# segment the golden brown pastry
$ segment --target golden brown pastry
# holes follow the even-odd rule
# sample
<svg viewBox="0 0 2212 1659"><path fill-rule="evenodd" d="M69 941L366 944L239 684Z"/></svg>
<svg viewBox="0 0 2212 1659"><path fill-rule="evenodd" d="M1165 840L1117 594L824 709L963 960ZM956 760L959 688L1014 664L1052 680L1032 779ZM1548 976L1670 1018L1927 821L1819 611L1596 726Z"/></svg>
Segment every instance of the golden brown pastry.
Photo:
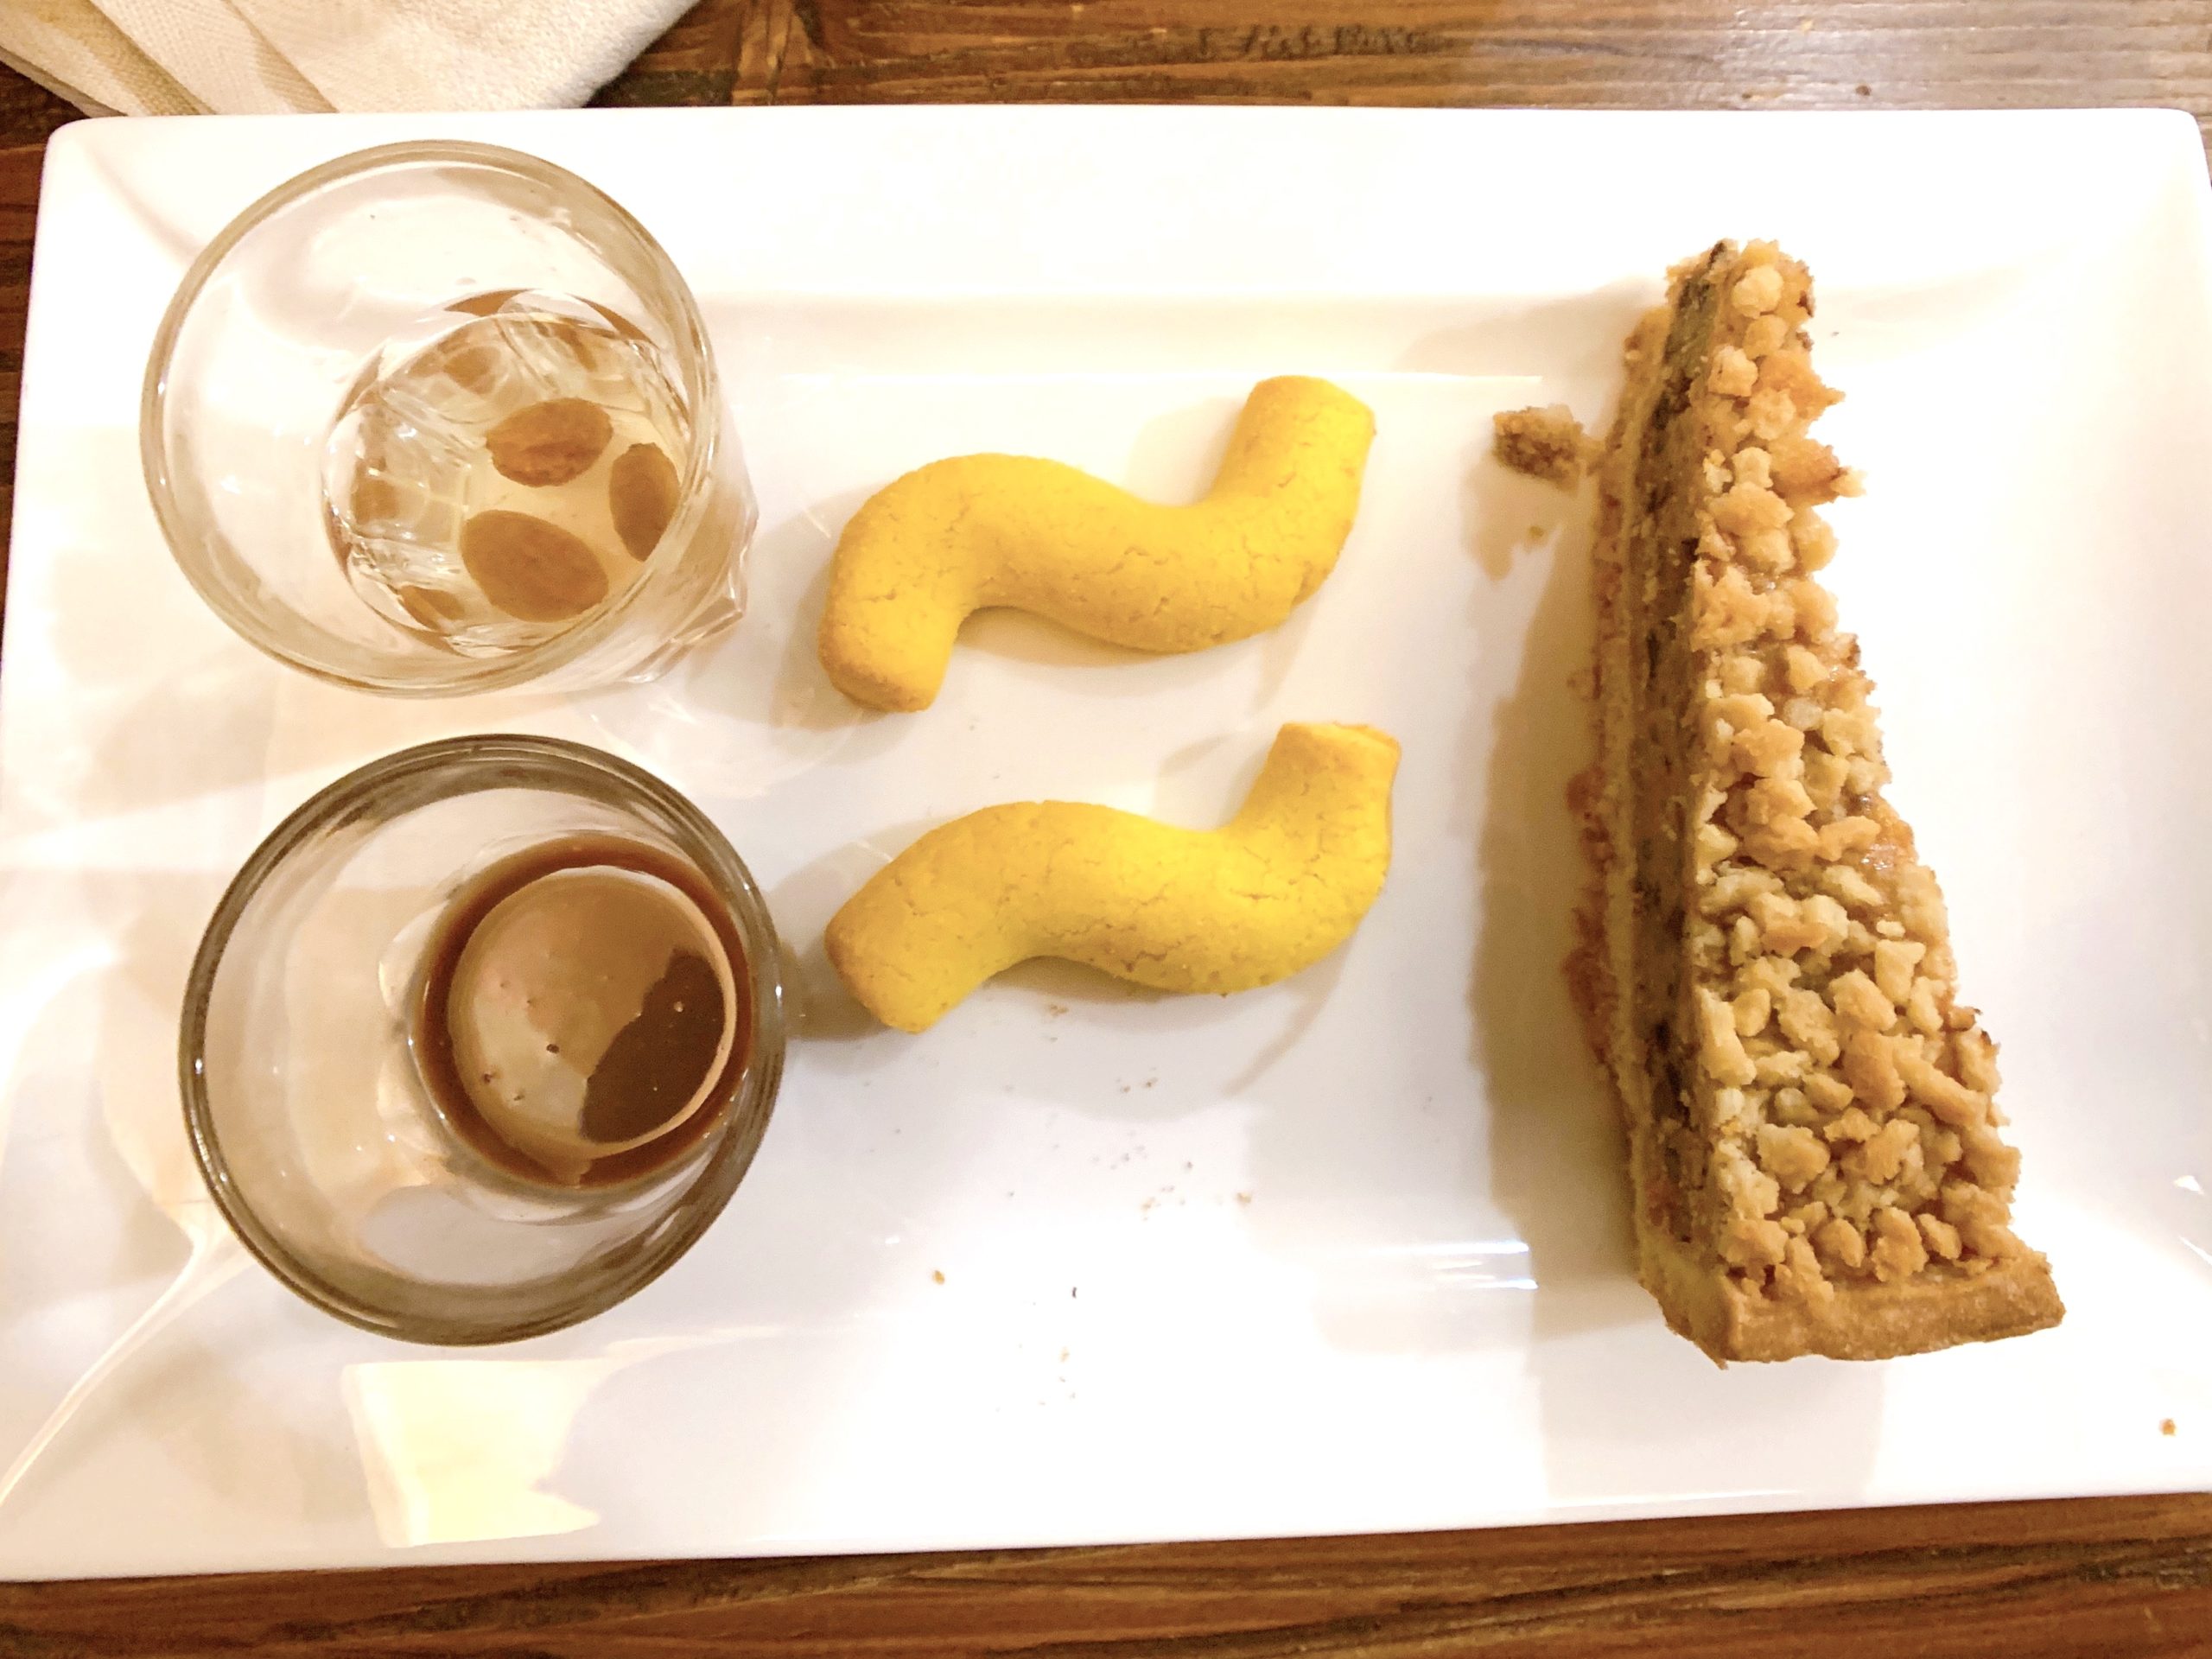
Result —
<svg viewBox="0 0 2212 1659"><path fill-rule="evenodd" d="M830 962L858 1001L888 1026L923 1032L988 978L1039 955L1072 960L1158 990L1224 995L1275 982L1326 957L1350 936L1380 893L1390 860L1390 797L1400 748L1390 736L1366 726L1291 723L1282 727L1242 809L1221 829L1193 831L1101 805L1061 801L986 807L928 832L880 869L831 919L825 939Z"/></svg>
<svg viewBox="0 0 2212 1659"><path fill-rule="evenodd" d="M1955 995L1956 976L1941 893L1883 791L1889 777L1857 647L1815 575L1836 546L1816 507L1858 486L1807 426L1837 397L1815 374L1805 325L1813 308L1808 272L1770 244L1722 245L1675 269L1668 302L1645 318L1628 344L1628 387L1599 471L1595 692L1600 757L1575 791L1599 877L1573 976L1627 1122L1640 1274L1673 1326L1717 1359L1873 1358L2018 1334L2056 1323L2063 1312L2046 1263L2009 1226L2018 1157L2000 1135L1994 1044Z"/></svg>

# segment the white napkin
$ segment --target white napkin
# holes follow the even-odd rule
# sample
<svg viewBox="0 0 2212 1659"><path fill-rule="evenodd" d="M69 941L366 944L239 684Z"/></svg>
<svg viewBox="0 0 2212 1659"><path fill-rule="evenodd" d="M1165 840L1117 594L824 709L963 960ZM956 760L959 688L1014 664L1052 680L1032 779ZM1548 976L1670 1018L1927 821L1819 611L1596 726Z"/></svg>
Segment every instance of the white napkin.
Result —
<svg viewBox="0 0 2212 1659"><path fill-rule="evenodd" d="M580 105L676 21L691 0L0 0L0 59L93 114L506 109Z"/></svg>

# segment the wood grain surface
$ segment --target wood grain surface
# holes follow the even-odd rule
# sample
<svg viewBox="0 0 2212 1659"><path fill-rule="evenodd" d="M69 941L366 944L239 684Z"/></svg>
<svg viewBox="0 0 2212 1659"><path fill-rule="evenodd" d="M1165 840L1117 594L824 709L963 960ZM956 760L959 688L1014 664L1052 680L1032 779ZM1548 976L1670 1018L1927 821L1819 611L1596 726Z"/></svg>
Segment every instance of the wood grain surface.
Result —
<svg viewBox="0 0 2212 1659"><path fill-rule="evenodd" d="M600 96L604 103L1071 100L1278 102L1643 108L2169 105L2212 115L2212 6L2204 0L1809 0L1809 3L1743 3L1743 0L708 0Z"/></svg>
<svg viewBox="0 0 2212 1659"><path fill-rule="evenodd" d="M709 1653L723 1659L999 1655L1030 1659L1246 1659L1291 1655L1383 1659L1501 1654L1524 1659L1603 1659L1634 1654L1750 1659L1878 1655L1886 1659L2018 1659L2022 1656L2203 1655L2212 1645L2212 1546L2202 1499L2136 1499L1231 1544L725 1562L464 1568L0 1587L0 1654L509 1655L539 1659L655 1659Z"/></svg>
<svg viewBox="0 0 2212 1659"><path fill-rule="evenodd" d="M1173 1656L1699 1654L2049 1659L2060 1656L2212 1655L2212 1497L2183 1496L1349 1539L823 1560L460 1569L0 1586L0 1655L501 1655L537 1659L675 1659L676 1655ZM2212 121L2212 0L1821 0L1774 5L1664 0L705 0L600 95L602 104L977 100L1176 100L1696 108L2171 105ZM68 106L0 69L0 548L12 483L15 403L41 145ZM1972 1456L1972 1412L1962 1402L1961 1450Z"/></svg>

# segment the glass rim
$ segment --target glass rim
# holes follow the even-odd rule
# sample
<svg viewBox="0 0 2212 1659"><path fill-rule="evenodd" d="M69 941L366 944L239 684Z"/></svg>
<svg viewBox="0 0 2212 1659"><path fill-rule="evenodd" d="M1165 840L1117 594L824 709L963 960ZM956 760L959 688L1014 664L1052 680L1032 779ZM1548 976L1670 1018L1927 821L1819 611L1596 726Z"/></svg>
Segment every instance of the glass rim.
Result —
<svg viewBox="0 0 2212 1659"><path fill-rule="evenodd" d="M512 148L461 138L401 141L347 152L285 180L241 209L194 257L169 300L149 350L139 401L139 456L143 483L171 560L201 599L237 637L286 666L334 684L401 697L435 697L517 687L571 662L614 632L650 580L647 572L601 608L550 639L494 658L453 658L454 671L426 681L357 676L304 657L270 637L251 613L188 562L180 549L207 539L189 528L171 474L166 433L170 368L176 346L202 293L228 256L255 231L293 204L334 183L388 167L446 162L502 170L556 190L580 192L608 214L618 228L635 239L654 276L673 297L683 347L699 378L696 434L678 493L679 506L696 501L713 472L722 442L718 372L695 294L658 240L620 203L584 178L555 163Z"/></svg>
<svg viewBox="0 0 2212 1659"><path fill-rule="evenodd" d="M191 963L179 1020L178 1076L187 1137L210 1195L233 1235L273 1277L314 1306L358 1328L397 1339L446 1346L482 1346L549 1334L604 1313L651 1284L684 1255L723 1211L758 1152L776 1100L785 1065L786 1040L780 957L772 919L756 881L719 829L680 792L632 762L571 741L513 734L489 734L443 739L397 752L360 766L317 791L269 832L228 884L211 915ZM239 921L264 887L314 836L340 823L397 781L447 769L463 760L578 766L662 810L699 845L685 849L731 908L753 988L753 1051L702 1166L687 1179L682 1221L618 1274L585 1279L571 1294L522 1319L497 1322L405 1314L365 1302L325 1281L263 1224L234 1175L215 1124L203 1063L213 988ZM533 787L512 781L483 787ZM442 798L475 791L462 786Z"/></svg>

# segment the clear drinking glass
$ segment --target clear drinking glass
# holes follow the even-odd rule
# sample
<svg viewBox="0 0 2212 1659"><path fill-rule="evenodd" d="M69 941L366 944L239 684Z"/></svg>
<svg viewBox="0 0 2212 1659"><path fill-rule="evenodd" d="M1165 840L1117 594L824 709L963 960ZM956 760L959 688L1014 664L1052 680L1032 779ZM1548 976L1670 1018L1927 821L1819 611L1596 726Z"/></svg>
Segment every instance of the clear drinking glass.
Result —
<svg viewBox="0 0 2212 1659"><path fill-rule="evenodd" d="M535 157L479 143L397 143L340 158L289 181L245 211L194 262L168 308L149 360L141 410L141 460L156 512L178 564L211 607L246 640L293 667L365 690L432 696L537 682L563 689L650 677L741 613L742 558L758 514L695 300L664 251L626 211L584 181ZM666 524L634 572L617 556L607 563L626 583L560 631L457 649L415 597L435 589L407 588L383 612L356 591L325 498L334 424L366 384L442 328L468 323L467 307L517 289L564 296L583 328L556 319L535 330L639 352L682 452L658 475L654 514Z"/></svg>
<svg viewBox="0 0 2212 1659"><path fill-rule="evenodd" d="M238 1236L284 1283L332 1314L397 1338L453 1344L505 1341L559 1329L604 1310L646 1284L690 1248L731 1198L763 1137L782 1072L785 1044L777 944L755 883L720 832L679 794L639 769L582 745L498 734L449 740L401 752L345 777L294 812L253 854L218 905L190 972L180 1031L180 1071L188 1133L208 1187ZM674 859L726 910L749 986L751 1043L698 1112L715 1116L673 1160L616 1185L568 1187L519 1178L480 1154L449 1126L424 1084L412 1046L429 953L448 902L488 865L530 847L570 836L615 836Z"/></svg>

